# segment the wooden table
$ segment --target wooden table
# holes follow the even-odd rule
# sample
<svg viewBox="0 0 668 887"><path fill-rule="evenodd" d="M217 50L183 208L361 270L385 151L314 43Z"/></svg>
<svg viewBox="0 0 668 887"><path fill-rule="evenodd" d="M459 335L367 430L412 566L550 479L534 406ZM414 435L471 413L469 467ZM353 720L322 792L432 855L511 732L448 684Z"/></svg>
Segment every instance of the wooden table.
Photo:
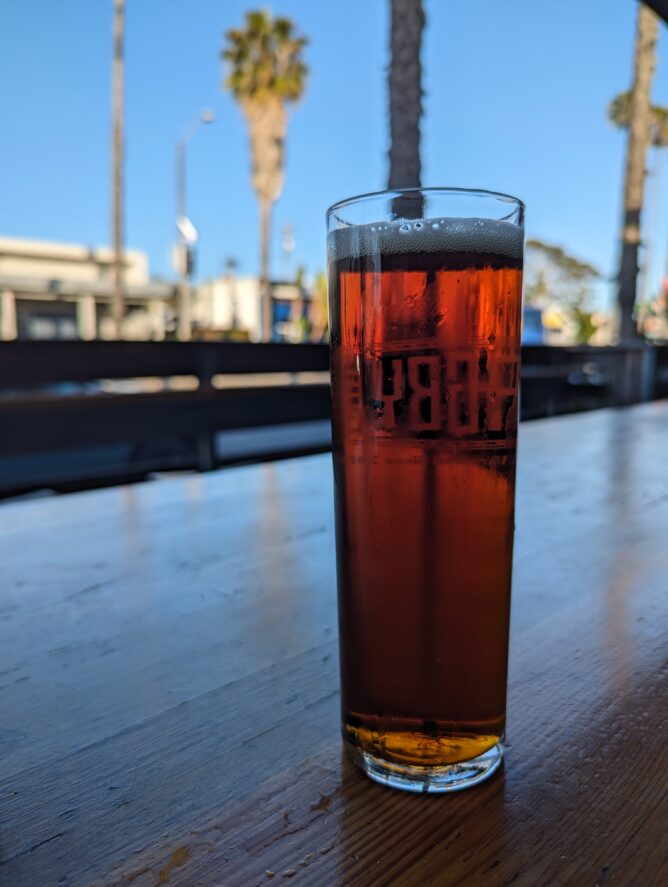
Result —
<svg viewBox="0 0 668 887"><path fill-rule="evenodd" d="M380 787L362 776L342 755L338 731L338 680L330 459L320 456L51 499L0 505L0 766L0 882L3 887L98 884L261 885L272 883L383 885L511 884L516 885L668 885L666 640L668 633L668 405L649 405L549 420L522 426L509 700L509 748L504 771L479 787L448 797L413 796Z"/></svg>

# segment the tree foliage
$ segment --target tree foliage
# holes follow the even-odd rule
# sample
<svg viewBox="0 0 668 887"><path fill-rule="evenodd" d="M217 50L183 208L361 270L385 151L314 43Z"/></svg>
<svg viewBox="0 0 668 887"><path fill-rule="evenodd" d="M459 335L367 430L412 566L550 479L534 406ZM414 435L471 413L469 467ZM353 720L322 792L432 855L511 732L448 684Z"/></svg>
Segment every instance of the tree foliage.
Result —
<svg viewBox="0 0 668 887"><path fill-rule="evenodd" d="M601 276L599 271L592 265L569 254L562 247L550 244L537 239L529 239L526 244L527 258L525 276L525 298L528 304L535 304L548 299L567 305L582 304L589 296L592 283Z"/></svg>
<svg viewBox="0 0 668 887"><path fill-rule="evenodd" d="M570 254L560 246L547 243L537 239L529 239L526 244L525 284L524 289L526 303L537 307L558 306L575 326L577 342L588 342L597 330L590 307L593 283L601 277L599 271L593 265Z"/></svg>
<svg viewBox="0 0 668 887"><path fill-rule="evenodd" d="M608 118L617 128L628 129L630 125L631 111L631 90L615 95L608 107ZM650 110L651 114L651 135L650 140L652 145L659 148L668 147L668 107L652 105Z"/></svg>
<svg viewBox="0 0 668 887"><path fill-rule="evenodd" d="M223 50L222 57L229 66L229 73L224 83L241 103L279 99L284 102L296 101L302 95L308 71L301 55L307 43L306 37L296 35L293 22L287 18L279 17L272 19L268 13L263 11L251 11L246 14L246 24L244 29L231 29L226 32L227 47Z"/></svg>

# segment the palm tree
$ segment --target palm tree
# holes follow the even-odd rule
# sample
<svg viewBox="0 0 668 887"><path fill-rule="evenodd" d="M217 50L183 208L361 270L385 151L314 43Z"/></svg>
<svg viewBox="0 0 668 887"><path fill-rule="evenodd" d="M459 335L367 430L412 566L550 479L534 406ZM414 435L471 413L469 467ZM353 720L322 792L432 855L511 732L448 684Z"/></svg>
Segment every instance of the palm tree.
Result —
<svg viewBox="0 0 668 887"><path fill-rule="evenodd" d="M658 27L658 18L652 10L640 2L638 12L634 60L634 78L628 102L628 133L624 194L624 212L621 241L621 254L618 278L618 303L621 317L620 334L622 341L638 337L639 332L633 316L636 299L640 237L640 224L644 193L646 155L652 136L653 118L650 94L655 65L655 51Z"/></svg>
<svg viewBox="0 0 668 887"><path fill-rule="evenodd" d="M271 212L273 204L280 194L283 183L284 149L287 126L287 106L301 97L304 91L308 70L303 61L302 53L307 41L305 37L296 35L292 20L280 17L272 18L267 12L255 11L246 14L245 28L228 30L225 36L227 43L221 55L229 67L224 85L229 88L240 106L248 124L250 138L252 183L259 202L260 212L262 319L262 339L270 339L272 332L271 294L269 277Z"/></svg>
<svg viewBox="0 0 668 887"><path fill-rule="evenodd" d="M391 0L390 62L388 75L389 95L390 139L388 188L421 187L420 135L420 121L422 110L421 62L420 58L422 35L425 23L425 15L422 0Z"/></svg>
<svg viewBox="0 0 668 887"><path fill-rule="evenodd" d="M668 107L655 105L650 106L650 144L656 148L668 147ZM608 106L608 118L617 128L629 130L630 121L631 91L617 94Z"/></svg>
<svg viewBox="0 0 668 887"><path fill-rule="evenodd" d="M654 158L649 176L652 184L648 206L648 217L647 229L650 235L645 238L645 248L641 278L642 282L639 300L641 304L646 301L649 279L650 257L652 242L652 233L655 227L657 206L659 201L661 156L661 150L668 147L668 107L652 105L650 111L651 115L650 132L650 143L654 150ZM619 94L613 98L608 107L608 118L618 128L628 130L630 121L631 92L627 91Z"/></svg>

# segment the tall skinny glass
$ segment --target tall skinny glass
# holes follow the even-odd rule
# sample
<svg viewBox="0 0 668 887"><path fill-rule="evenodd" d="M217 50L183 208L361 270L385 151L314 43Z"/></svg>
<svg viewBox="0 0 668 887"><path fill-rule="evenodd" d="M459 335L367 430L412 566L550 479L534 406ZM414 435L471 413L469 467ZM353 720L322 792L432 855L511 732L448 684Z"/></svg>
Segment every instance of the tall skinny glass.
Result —
<svg viewBox="0 0 668 887"><path fill-rule="evenodd" d="M473 785L493 773L502 760L505 719L519 377L524 205L511 196L482 191L425 189L372 194L337 203L327 213L338 585L343 733L357 763L373 779L394 787L429 792L451 791Z"/></svg>

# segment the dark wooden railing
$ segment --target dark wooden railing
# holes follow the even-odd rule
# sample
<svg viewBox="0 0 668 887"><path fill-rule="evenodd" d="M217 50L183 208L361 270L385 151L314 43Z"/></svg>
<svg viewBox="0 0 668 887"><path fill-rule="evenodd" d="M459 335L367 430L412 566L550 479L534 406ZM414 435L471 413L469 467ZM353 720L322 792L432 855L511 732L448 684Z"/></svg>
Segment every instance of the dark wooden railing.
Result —
<svg viewBox="0 0 668 887"><path fill-rule="evenodd" d="M47 485L60 489L140 477L151 471L179 468L207 470L221 463L214 440L217 432L329 418L330 407L329 388L326 380L301 385L291 378L281 384L270 384L275 374L317 373L328 370L327 346L229 343L18 342L0 344L0 493ZM221 388L215 385L216 377L262 375L262 384L243 384L243 378ZM303 452L327 447L326 441L320 446L297 444L288 451ZM126 393L121 382L132 379L139 393ZM270 440L262 456L274 456ZM148 379L159 383L147 392Z"/></svg>
<svg viewBox="0 0 668 887"><path fill-rule="evenodd" d="M49 383L84 382L100 379L121 379L151 377L196 376L204 386L217 374L292 372L325 370L329 368L327 346L318 344L291 345L267 343L262 344L197 342L117 342L50 341L46 342L0 342L0 388L42 386Z"/></svg>
<svg viewBox="0 0 668 887"><path fill-rule="evenodd" d="M0 344L0 495L44 486L65 489L136 479L156 470L181 468L207 470L228 461L239 461L244 455L227 458L216 446L217 433L268 427L329 418L330 402L326 376L311 376L304 385L302 374L321 374L328 369L328 347L316 344L295 345L231 343L19 342ZM598 407L624 404L668 395L668 350L635 345L605 348L528 346L523 349L522 390L522 419L527 419ZM276 447L273 434L266 434L256 459L321 450L328 446L326 433L316 440L295 434L291 446ZM264 378L251 381L249 374Z"/></svg>
<svg viewBox="0 0 668 887"><path fill-rule="evenodd" d="M657 356L665 350L639 343L632 343L628 345L599 347L585 346L562 347L546 346L524 346L522 356L522 395L521 416L523 420L610 406L617 406L649 400L656 396L656 372Z"/></svg>

